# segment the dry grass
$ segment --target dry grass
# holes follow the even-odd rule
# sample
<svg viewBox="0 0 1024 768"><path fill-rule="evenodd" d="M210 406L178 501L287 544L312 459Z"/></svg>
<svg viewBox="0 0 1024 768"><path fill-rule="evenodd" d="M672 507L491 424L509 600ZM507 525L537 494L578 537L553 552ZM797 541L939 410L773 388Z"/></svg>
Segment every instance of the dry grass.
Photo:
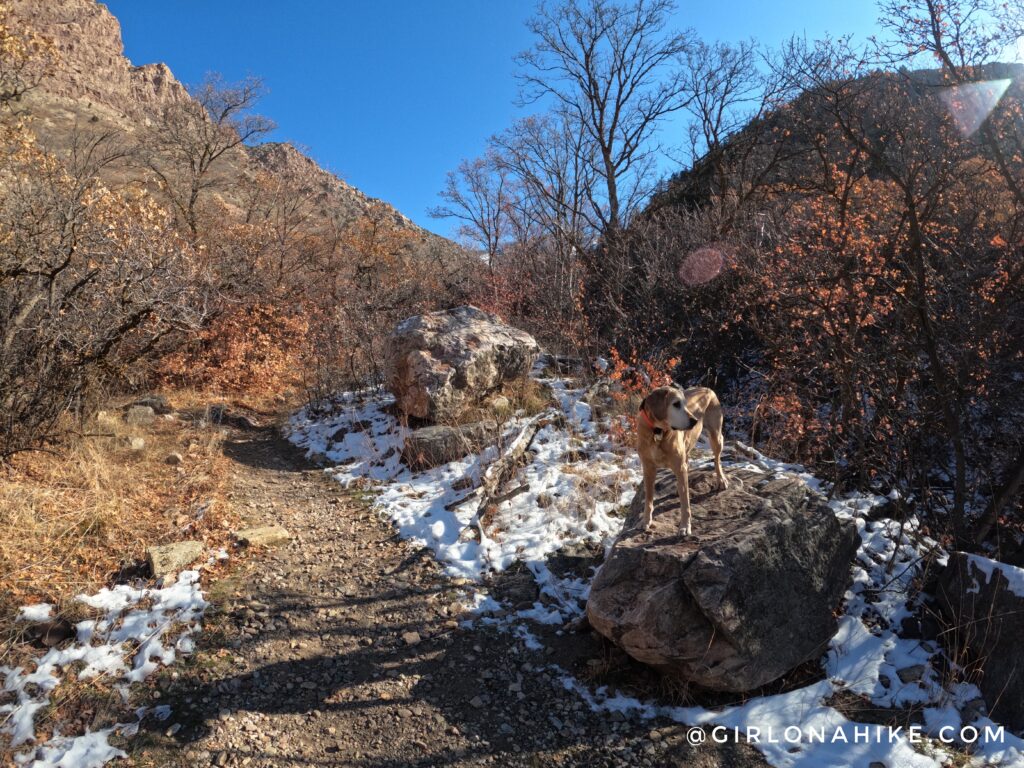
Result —
<svg viewBox="0 0 1024 768"><path fill-rule="evenodd" d="M134 426L124 423L120 411L112 408L86 426L85 435L55 454L39 453L18 455L9 467L0 469L0 625L11 619L17 606L37 601L56 602L59 610L76 595L108 584L114 575L142 562L147 546L185 539L201 539L212 545L226 538L229 509L220 497L228 463L220 451L221 431L189 421L167 420L160 416L150 425ZM177 467L165 462L170 453L179 453L183 460ZM130 443L132 437L145 440L142 450L133 450Z"/></svg>
<svg viewBox="0 0 1024 768"><path fill-rule="evenodd" d="M474 423L487 420L503 423L518 412L527 417L533 416L550 407L557 405L549 386L532 379L518 380L505 383L499 390L490 394L480 402L463 409L457 418L445 423L452 426ZM498 405L500 398L504 398L508 402Z"/></svg>
<svg viewBox="0 0 1024 768"><path fill-rule="evenodd" d="M182 413L180 418L157 417L150 425L127 425L116 402L85 426L81 436L55 453L22 454L0 471L0 664L23 665L40 653L26 634L26 623L14 621L19 606L42 601L57 604L56 616L74 623L90 614L74 597L82 593L92 593L120 577L135 575L149 545L189 539L203 541L210 547L223 545L238 522L224 496L229 460L221 453L222 429L185 413L201 411L211 398L195 392L175 392L168 398ZM57 726L63 733L75 733L125 720L125 702L105 677L82 681L71 672L36 717L37 736L46 737ZM0 766L13 760L9 746L0 742ZM166 462L170 453L180 454L182 461L175 465ZM133 450L131 438L143 438L144 447Z"/></svg>

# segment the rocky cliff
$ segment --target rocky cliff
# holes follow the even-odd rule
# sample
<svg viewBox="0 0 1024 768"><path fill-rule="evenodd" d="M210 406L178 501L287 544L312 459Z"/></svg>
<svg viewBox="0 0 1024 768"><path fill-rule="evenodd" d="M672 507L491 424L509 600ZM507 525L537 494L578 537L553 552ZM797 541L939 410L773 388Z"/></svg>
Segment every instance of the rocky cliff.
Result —
<svg viewBox="0 0 1024 768"><path fill-rule="evenodd" d="M35 129L43 143L57 150L68 145L73 134L87 126L90 131L112 130L130 136L158 118L163 107L191 97L166 64L154 63L136 66L125 56L120 24L104 5L93 0L13 0L12 8L16 18L53 42L59 57L56 68L24 100L24 110L33 116ZM322 212L337 221L350 221L376 204L400 227L409 229L415 249L461 258L460 249L449 241L419 227L393 207L368 196L321 167L289 143L268 143L244 148L233 156L222 171L226 179L218 193L230 205L233 201L233 182L259 171L274 173L298 172L316 188Z"/></svg>
<svg viewBox="0 0 1024 768"><path fill-rule="evenodd" d="M13 10L18 17L54 43L59 56L59 64L43 84L42 89L47 95L85 104L85 108L96 107L104 108L124 118L140 119L167 102L188 98L187 90L178 82L165 64L159 63L135 66L125 57L119 23L104 5L90 0L14 0Z"/></svg>

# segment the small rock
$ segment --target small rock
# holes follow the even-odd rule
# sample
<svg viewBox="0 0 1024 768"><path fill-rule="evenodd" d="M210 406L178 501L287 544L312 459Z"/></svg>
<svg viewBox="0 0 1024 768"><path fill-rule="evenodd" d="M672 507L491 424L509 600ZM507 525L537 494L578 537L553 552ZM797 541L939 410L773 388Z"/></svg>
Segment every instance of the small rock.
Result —
<svg viewBox="0 0 1024 768"><path fill-rule="evenodd" d="M151 424L154 420L156 415L154 410L151 406L141 405L133 405L128 408L124 416L125 422L131 425L146 425Z"/></svg>
<svg viewBox="0 0 1024 768"><path fill-rule="evenodd" d="M161 395L147 395L132 402L128 406L150 407L156 414L163 415L169 414L174 410L167 398Z"/></svg>
<svg viewBox="0 0 1024 768"><path fill-rule="evenodd" d="M925 670L924 665L914 665L912 666L898 670L897 673L901 681L905 684L920 681L923 677Z"/></svg>
<svg viewBox="0 0 1024 768"><path fill-rule="evenodd" d="M150 547L147 551L147 559L154 577L159 578L181 570L194 562L201 557L204 551L203 543L196 541L183 541L172 544Z"/></svg>
<svg viewBox="0 0 1024 768"><path fill-rule="evenodd" d="M165 463L169 465L175 466L180 465L183 461L183 456L179 453L173 452L165 458Z"/></svg>
<svg viewBox="0 0 1024 768"><path fill-rule="evenodd" d="M44 622L31 627L30 634L38 641L47 647L53 647L76 635L75 627L68 620L61 618Z"/></svg>
<svg viewBox="0 0 1024 768"><path fill-rule="evenodd" d="M402 638L406 645L411 646L415 645L421 642L421 638L418 632L413 631L409 631L402 634Z"/></svg>
<svg viewBox="0 0 1024 768"><path fill-rule="evenodd" d="M469 704L475 708L480 709L484 707L484 703L480 696L475 696L470 700Z"/></svg>
<svg viewBox="0 0 1024 768"><path fill-rule="evenodd" d="M275 546L287 542L291 537L290 533L280 525L272 525L243 529L235 532L234 535L240 544L247 546Z"/></svg>
<svg viewBox="0 0 1024 768"><path fill-rule="evenodd" d="M131 437L128 441L127 448L134 453L139 453L144 450L146 444L144 438L140 437Z"/></svg>
<svg viewBox="0 0 1024 768"><path fill-rule="evenodd" d="M96 414L97 423L103 426L111 427L119 421L117 415L104 410L100 410Z"/></svg>

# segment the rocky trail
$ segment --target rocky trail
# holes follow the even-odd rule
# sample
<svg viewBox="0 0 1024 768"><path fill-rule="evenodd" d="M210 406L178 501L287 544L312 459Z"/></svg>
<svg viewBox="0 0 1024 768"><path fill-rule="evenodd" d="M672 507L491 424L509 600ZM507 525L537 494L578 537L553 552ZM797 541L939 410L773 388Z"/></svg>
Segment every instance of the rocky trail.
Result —
<svg viewBox="0 0 1024 768"><path fill-rule="evenodd" d="M290 543L252 555L226 578L207 587L211 605L194 659L163 671L157 697L172 708L172 717L132 742L132 760L138 765L185 766L397 766L541 765L749 766L766 764L750 746L687 744L685 727L667 720L646 720L619 713L595 712L574 692L565 690L555 665L586 679L587 670L608 666L609 653L591 633L563 633L557 626L540 629L543 650L532 650L514 633L486 626L461 627L467 597L463 584L444 575L428 551L400 539L359 494L346 491L307 462L275 429L234 430L224 449L233 462L231 498L253 524L282 524L293 534ZM492 590L514 600L516 589L532 600L536 589L528 573L509 573Z"/></svg>

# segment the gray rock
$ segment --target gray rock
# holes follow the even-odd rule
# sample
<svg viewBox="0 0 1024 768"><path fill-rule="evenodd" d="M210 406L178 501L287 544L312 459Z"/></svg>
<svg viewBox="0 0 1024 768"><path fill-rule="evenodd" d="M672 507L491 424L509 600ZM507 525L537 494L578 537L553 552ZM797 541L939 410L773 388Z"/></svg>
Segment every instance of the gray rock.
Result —
<svg viewBox="0 0 1024 768"><path fill-rule="evenodd" d="M222 424L242 429L258 429L261 425L257 420L247 414L236 411L232 409L226 404L213 404L208 406L207 411L209 415L209 421L213 424Z"/></svg>
<svg viewBox="0 0 1024 768"><path fill-rule="evenodd" d="M415 316L402 321L388 337L385 368L389 388L395 394L399 408L408 415L437 422L450 420L458 416L466 406L495 390L504 382L524 378L528 375L539 353L538 344L530 334L505 324L496 316L471 306L464 306L455 309Z"/></svg>
<svg viewBox="0 0 1024 768"><path fill-rule="evenodd" d="M186 568L200 558L204 552L204 545L197 541L183 541L171 544L150 547L147 551L147 559L154 577L160 578Z"/></svg>
<svg viewBox="0 0 1024 768"><path fill-rule="evenodd" d="M141 426L151 424L155 418L155 412L153 408L147 405L133 405L128 408L125 413L125 422L131 425Z"/></svg>
<svg viewBox="0 0 1024 768"><path fill-rule="evenodd" d="M169 465L175 466L180 465L183 461L183 457L179 452L173 452L165 458L165 463Z"/></svg>
<svg viewBox="0 0 1024 768"><path fill-rule="evenodd" d="M417 469L425 469L438 466L460 458L497 442L498 436L497 425L491 421L454 426L435 425L416 429L407 435L403 449L403 458L410 467Z"/></svg>
<svg viewBox="0 0 1024 768"><path fill-rule="evenodd" d="M280 525L270 525L239 530L233 534L239 543L245 546L275 546L287 542L291 537L290 533Z"/></svg>
<svg viewBox="0 0 1024 768"><path fill-rule="evenodd" d="M1024 634L1024 591L1021 587L1020 569L990 560L954 551L940 577L937 595L947 626L943 637L952 657L959 659L964 657L977 663L977 679L970 680L978 685L987 702L989 715L997 722L1017 731L1024 729L1024 672L1020 659L1020 641ZM1016 578L1012 584L1006 573Z"/></svg>
<svg viewBox="0 0 1024 768"><path fill-rule="evenodd" d="M915 682L920 681L923 677L925 670L924 665L914 665L912 666L897 670L897 674L901 682L905 684L909 684Z"/></svg>
<svg viewBox="0 0 1024 768"><path fill-rule="evenodd" d="M128 407L148 407L152 409L155 414L164 415L172 413L173 409L167 398L161 395L148 395L132 402Z"/></svg>
<svg viewBox="0 0 1024 768"><path fill-rule="evenodd" d="M413 631L409 631L402 634L402 638L404 642L407 646L412 646L417 644L421 642L421 638L418 632Z"/></svg>
<svg viewBox="0 0 1024 768"><path fill-rule="evenodd" d="M860 539L852 522L841 522L822 500L795 477L768 479L763 474L742 470L729 471L730 489L717 492L711 472L700 470L689 473L695 537L680 537L676 481L669 471L658 474L653 526L647 534L636 530L643 505L642 489L635 496L621 534L593 582L586 612L591 626L640 661L708 689L741 693L759 687L823 653L838 624L833 614L850 580L850 567Z"/></svg>

